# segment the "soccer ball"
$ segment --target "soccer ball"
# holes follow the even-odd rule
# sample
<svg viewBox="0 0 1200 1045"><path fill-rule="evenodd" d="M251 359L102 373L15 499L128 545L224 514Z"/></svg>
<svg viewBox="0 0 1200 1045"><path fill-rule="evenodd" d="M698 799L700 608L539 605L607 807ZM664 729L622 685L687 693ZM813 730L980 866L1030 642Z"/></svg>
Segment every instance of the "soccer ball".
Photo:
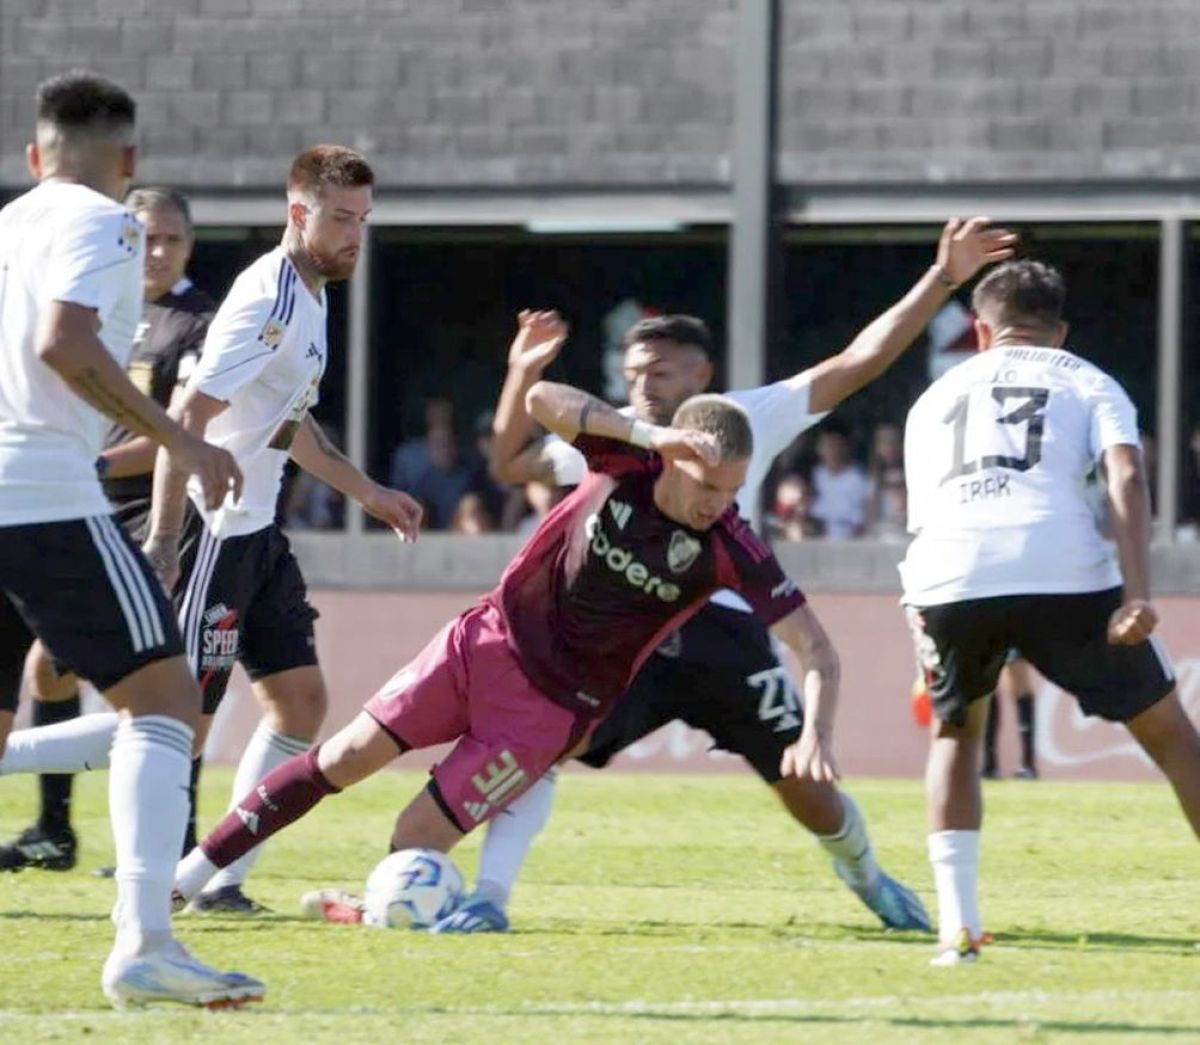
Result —
<svg viewBox="0 0 1200 1045"><path fill-rule="evenodd" d="M379 928L427 928L452 911L462 899L464 886L461 874L445 854L431 849L415 848L394 852L379 863L367 878L363 924Z"/></svg>

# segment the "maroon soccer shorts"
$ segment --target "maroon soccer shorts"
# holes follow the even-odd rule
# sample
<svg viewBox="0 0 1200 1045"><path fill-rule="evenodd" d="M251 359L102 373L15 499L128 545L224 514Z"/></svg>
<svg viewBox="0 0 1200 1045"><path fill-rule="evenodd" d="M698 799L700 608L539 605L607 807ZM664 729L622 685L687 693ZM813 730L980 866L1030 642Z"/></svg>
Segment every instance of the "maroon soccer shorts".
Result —
<svg viewBox="0 0 1200 1045"><path fill-rule="evenodd" d="M549 700L528 680L507 641L506 627L496 608L481 603L445 626L412 662L390 679L365 705L366 712L405 749L417 749L457 740L451 752L432 769L434 797L464 833L496 814L581 743L596 723Z"/></svg>

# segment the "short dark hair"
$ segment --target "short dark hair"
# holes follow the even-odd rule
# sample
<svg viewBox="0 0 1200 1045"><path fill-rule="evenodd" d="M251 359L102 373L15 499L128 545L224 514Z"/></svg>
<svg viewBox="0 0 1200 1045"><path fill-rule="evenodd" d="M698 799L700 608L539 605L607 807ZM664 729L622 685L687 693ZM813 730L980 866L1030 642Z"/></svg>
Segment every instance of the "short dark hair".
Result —
<svg viewBox="0 0 1200 1045"><path fill-rule="evenodd" d="M130 94L114 82L82 70L73 70L44 80L36 91L37 123L49 125L66 132L83 130L107 132L132 128L136 118L136 104Z"/></svg>
<svg viewBox="0 0 1200 1045"><path fill-rule="evenodd" d="M373 186L375 179L374 172L363 156L353 149L336 145L317 145L302 152L295 158L289 172L287 187L288 193L297 192L305 195L320 196L327 187L350 187Z"/></svg>
<svg viewBox="0 0 1200 1045"><path fill-rule="evenodd" d="M985 276L975 287L972 296L972 308L976 315L1009 323L1022 322L1047 330L1061 323L1066 293L1063 277L1055 267L1045 262L1031 259L1022 259L1003 263Z"/></svg>
<svg viewBox="0 0 1200 1045"><path fill-rule="evenodd" d="M623 340L623 347L627 348L636 343L646 341L668 340L696 348L706 356L712 356L713 338L704 320L690 315L677 314L649 317L636 321L627 331Z"/></svg>
<svg viewBox="0 0 1200 1045"><path fill-rule="evenodd" d="M753 452L753 435L747 412L734 401L722 395L706 393L690 397L677 409L672 420L672 426L709 433L716 438L722 461L749 459Z"/></svg>
<svg viewBox="0 0 1200 1045"><path fill-rule="evenodd" d="M166 207L174 208L183 220L188 232L192 233L193 225L189 202L185 196L176 190L166 187L150 186L133 190L127 196L124 202L126 208L135 213Z"/></svg>

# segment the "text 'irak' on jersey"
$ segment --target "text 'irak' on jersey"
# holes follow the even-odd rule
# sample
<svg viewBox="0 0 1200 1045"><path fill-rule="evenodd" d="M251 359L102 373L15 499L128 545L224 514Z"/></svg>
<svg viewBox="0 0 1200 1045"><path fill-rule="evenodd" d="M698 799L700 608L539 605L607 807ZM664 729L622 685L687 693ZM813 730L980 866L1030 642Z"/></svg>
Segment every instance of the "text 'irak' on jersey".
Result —
<svg viewBox="0 0 1200 1045"><path fill-rule="evenodd" d="M324 288L315 296L307 289L281 247L250 264L239 276L210 324L199 364L186 386L229 404L208 426L205 438L233 453L244 475L243 495L237 504L226 503L214 513L205 509L201 489L194 479L188 490L211 532L220 537L246 535L272 524L289 448L304 417L316 403L328 352L326 337L327 307Z"/></svg>
<svg viewBox="0 0 1200 1045"><path fill-rule="evenodd" d="M761 507L761 488L775 460L801 433L821 421L827 414L812 414L809 409L811 374L806 371L788 378L759 388L721 393L744 409L750 422L753 438L753 450L746 476L737 498L742 514L749 517ZM574 486L581 482L588 468L583 457L572 445L556 439L548 442L546 448L553 465L555 482L560 486ZM713 601L749 613L752 607L734 591L725 590L714 594ZM633 409L626 407L621 412L633 417Z"/></svg>
<svg viewBox="0 0 1200 1045"><path fill-rule="evenodd" d="M927 389L910 411L904 435L909 529L917 535L901 567L906 603L919 606L997 595L1076 593L1109 589L1122 583L1113 550L1100 533L1086 495L1085 480L1104 451L1119 444L1139 445L1136 409L1117 382L1089 362L1065 350L1026 346L990 349L953 369Z"/></svg>
<svg viewBox="0 0 1200 1045"><path fill-rule="evenodd" d="M654 504L654 486L663 466L659 456L613 440L581 435L574 442L591 469L575 491L550 514L509 567L488 599L503 613L511 643L530 681L555 702L589 715L602 716L629 685L643 661L668 632L696 613L714 592L725 587L741 593L766 625L772 624L805 601L768 550L731 507L709 531L696 531L667 517Z"/></svg>
<svg viewBox="0 0 1200 1045"><path fill-rule="evenodd" d="M81 185L50 180L38 185L0 210L0 525L58 521L107 514L111 511L94 469L109 420L73 393L59 376L35 354L37 326L52 302L70 303L94 311L99 321L99 339L120 366L125 368L142 308L143 230L136 218L113 200Z"/></svg>

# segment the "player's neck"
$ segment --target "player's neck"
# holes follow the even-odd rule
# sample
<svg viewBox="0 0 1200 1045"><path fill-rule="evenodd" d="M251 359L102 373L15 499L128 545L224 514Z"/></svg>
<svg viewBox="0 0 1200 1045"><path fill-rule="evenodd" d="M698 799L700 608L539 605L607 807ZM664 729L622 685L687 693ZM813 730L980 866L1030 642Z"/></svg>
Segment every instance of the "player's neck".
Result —
<svg viewBox="0 0 1200 1045"><path fill-rule="evenodd" d="M124 194L124 179L108 176L107 172L92 171L84 168L74 169L61 167L44 174L39 183L55 182L81 185L114 200L120 199Z"/></svg>
<svg viewBox="0 0 1200 1045"><path fill-rule="evenodd" d="M285 254L314 298L318 297L326 282L300 241L298 235L289 227L285 232L282 244Z"/></svg>

